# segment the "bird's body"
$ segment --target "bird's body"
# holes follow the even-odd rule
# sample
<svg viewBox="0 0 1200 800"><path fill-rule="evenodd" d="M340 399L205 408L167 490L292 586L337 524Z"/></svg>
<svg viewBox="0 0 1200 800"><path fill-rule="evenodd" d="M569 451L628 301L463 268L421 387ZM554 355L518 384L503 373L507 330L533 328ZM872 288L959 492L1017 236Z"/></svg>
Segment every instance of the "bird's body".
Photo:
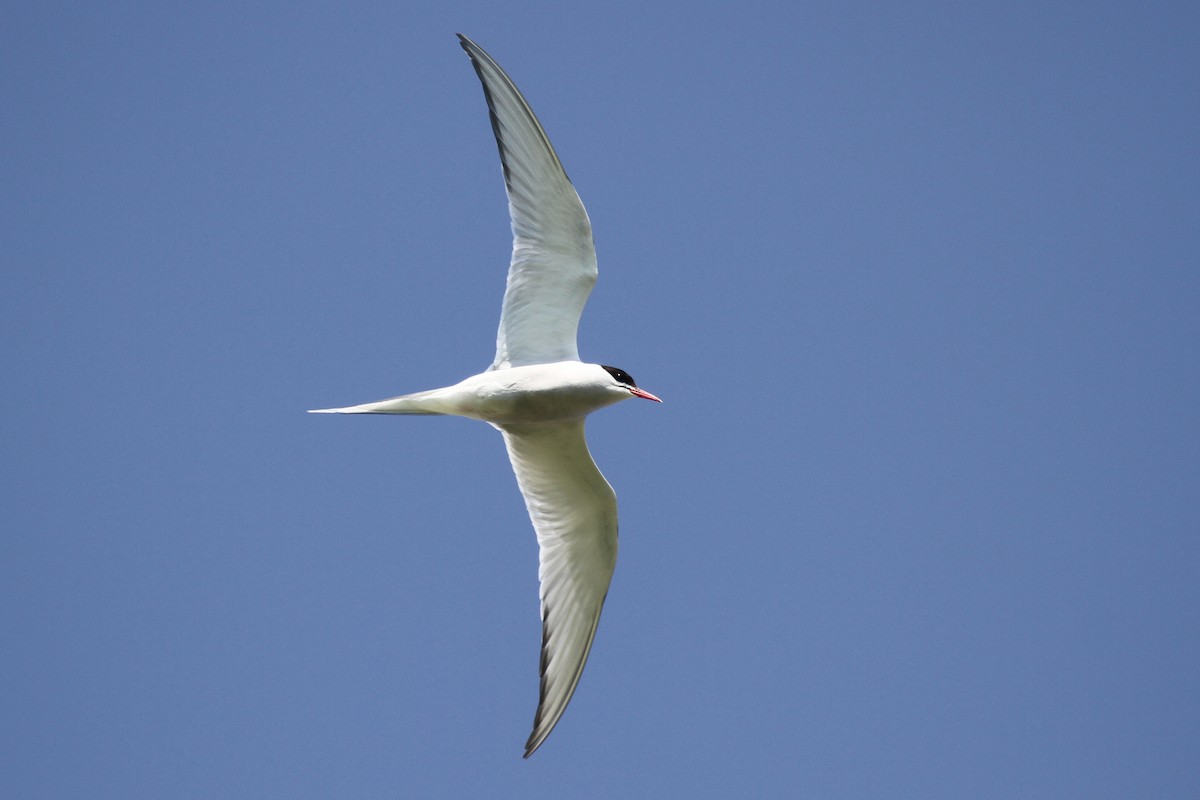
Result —
<svg viewBox="0 0 1200 800"><path fill-rule="evenodd" d="M318 410L319 413L437 414L462 416L491 423L496 426L581 419L591 412L629 397L631 392L618 385L602 366L575 361L566 361L485 371L448 387L405 395L377 402L343 408Z"/></svg>
<svg viewBox="0 0 1200 800"><path fill-rule="evenodd" d="M316 413L434 415L456 415L485 421L500 430L538 539L543 626L540 695L533 730L525 746L526 758L540 746L560 718L575 689L589 653L617 557L617 515L615 494L592 460L584 436L584 420L588 413L631 397L660 401L640 388L623 369L580 361L576 341L577 324L597 274L590 222L545 133L523 96L496 62L468 38L458 36L482 82L503 167L514 239L494 361L489 369L450 386L343 408L321 409Z"/></svg>

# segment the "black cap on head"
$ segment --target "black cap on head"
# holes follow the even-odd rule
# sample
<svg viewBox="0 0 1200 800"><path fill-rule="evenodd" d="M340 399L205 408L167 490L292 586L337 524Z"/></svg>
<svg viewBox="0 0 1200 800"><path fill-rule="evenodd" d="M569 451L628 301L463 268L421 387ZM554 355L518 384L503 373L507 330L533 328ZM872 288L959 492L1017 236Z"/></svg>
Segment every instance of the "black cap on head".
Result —
<svg viewBox="0 0 1200 800"><path fill-rule="evenodd" d="M600 365L617 381L632 387L638 386L630 374L619 368L605 365Z"/></svg>

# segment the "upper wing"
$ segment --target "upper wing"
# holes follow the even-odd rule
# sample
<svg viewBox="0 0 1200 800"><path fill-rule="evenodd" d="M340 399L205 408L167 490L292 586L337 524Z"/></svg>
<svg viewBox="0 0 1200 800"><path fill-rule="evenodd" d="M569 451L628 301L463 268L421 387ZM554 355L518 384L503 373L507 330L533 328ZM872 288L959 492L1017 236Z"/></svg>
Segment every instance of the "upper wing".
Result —
<svg viewBox="0 0 1200 800"><path fill-rule="evenodd" d="M505 177L514 237L513 251L497 340L497 352L492 369L579 359L576 340L579 319L598 272L590 223L585 209L563 169L548 138L526 100L501 67L475 43L459 33L461 45L469 55L483 85Z"/></svg>
<svg viewBox="0 0 1200 800"><path fill-rule="evenodd" d="M526 744L525 758L532 754L547 737L563 713L577 685L588 656L615 565L617 550L617 511L614 491L594 464L586 445L583 420L501 427L512 464L538 538L543 626L540 696L532 732Z"/></svg>

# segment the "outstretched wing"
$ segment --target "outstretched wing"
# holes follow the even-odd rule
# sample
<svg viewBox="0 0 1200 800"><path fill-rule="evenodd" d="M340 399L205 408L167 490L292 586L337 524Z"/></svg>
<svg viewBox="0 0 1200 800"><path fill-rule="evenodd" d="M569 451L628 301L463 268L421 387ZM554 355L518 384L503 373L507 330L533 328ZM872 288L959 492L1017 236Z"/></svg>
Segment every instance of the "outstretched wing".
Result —
<svg viewBox="0 0 1200 800"><path fill-rule="evenodd" d="M497 350L492 369L579 359L576 339L579 320L598 273L589 217L545 133L525 98L500 66L474 42L459 33L461 45L469 55L483 85L503 169L514 236L512 257L497 338Z"/></svg>
<svg viewBox="0 0 1200 800"><path fill-rule="evenodd" d="M508 453L538 539L543 631L540 671L541 675L539 704L524 756L528 757L542 744L562 715L577 685L589 653L616 562L618 525L615 493L593 462L586 445L583 419L573 421L501 426Z"/></svg>

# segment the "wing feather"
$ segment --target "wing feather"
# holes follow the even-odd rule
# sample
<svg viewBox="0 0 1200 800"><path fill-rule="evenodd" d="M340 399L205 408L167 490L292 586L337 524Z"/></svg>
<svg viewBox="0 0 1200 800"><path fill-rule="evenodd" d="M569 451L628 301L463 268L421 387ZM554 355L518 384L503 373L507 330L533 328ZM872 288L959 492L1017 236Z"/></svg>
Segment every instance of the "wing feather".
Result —
<svg viewBox="0 0 1200 800"><path fill-rule="evenodd" d="M503 168L513 232L513 250L497 339L497 350L492 369L578 359L577 334L579 320L598 273L590 222L583 204L567 176L545 132L524 97L506 73L482 48L460 33L459 38L482 83Z"/></svg>
<svg viewBox="0 0 1200 800"><path fill-rule="evenodd" d="M539 573L543 624L539 704L525 752L527 758L542 744L562 715L575 690L589 654L614 569L617 551L617 510L615 493L594 463L586 446L583 420L501 427L511 462L539 542Z"/></svg>

